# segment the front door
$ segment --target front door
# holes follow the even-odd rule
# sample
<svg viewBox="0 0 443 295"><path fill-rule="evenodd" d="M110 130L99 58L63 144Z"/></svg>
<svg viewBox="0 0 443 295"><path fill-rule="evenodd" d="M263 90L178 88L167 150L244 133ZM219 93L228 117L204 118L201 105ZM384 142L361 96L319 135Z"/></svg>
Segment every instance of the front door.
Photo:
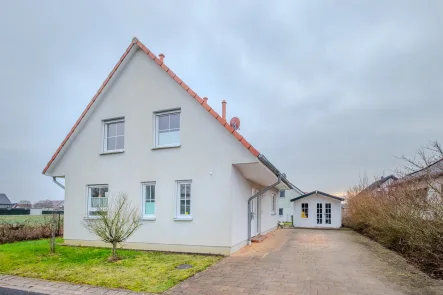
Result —
<svg viewBox="0 0 443 295"><path fill-rule="evenodd" d="M258 222L257 224L258 217L258 213L257 215L258 210L257 205L258 205L257 198L254 198L251 202L250 215L251 213L251 237L253 237L257 235L258 231Z"/></svg>
<svg viewBox="0 0 443 295"><path fill-rule="evenodd" d="M323 224L323 203L317 203L317 224L319 225Z"/></svg>

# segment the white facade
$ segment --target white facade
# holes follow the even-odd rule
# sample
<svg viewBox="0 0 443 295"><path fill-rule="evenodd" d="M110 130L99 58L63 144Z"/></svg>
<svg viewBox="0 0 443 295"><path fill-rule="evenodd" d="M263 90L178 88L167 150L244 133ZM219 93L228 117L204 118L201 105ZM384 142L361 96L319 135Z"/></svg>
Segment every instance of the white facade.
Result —
<svg viewBox="0 0 443 295"><path fill-rule="evenodd" d="M315 193L313 194L299 199L292 202L294 215L293 224L295 227L312 228L340 228L342 224L342 219L341 200L325 196L320 193ZM307 215L302 213L302 205L305 209L307 203ZM329 205L330 207L330 216L329 213ZM330 217L330 223L328 222Z"/></svg>
<svg viewBox="0 0 443 295"><path fill-rule="evenodd" d="M142 227L122 246L130 248L170 251L231 254L247 243L247 201L254 189L259 189L276 181L276 177L248 150L143 51L135 46L132 50L79 126L44 175L65 178L64 238L66 243L78 245L103 245L80 224L88 213L88 186L107 184L109 203L119 193L126 193L133 204L139 207L141 214L143 206L142 183L155 183L155 214L145 218ZM180 110L180 145L168 148L155 148L155 112L172 109ZM116 118L124 118L124 149L116 153L103 154L103 121ZM260 206L258 234L277 228L278 212L272 212L272 195L278 193L278 189L265 193L258 202ZM191 198L190 215L178 216L178 181L189 181ZM251 172L243 167L244 163L256 167Z"/></svg>
<svg viewBox="0 0 443 295"><path fill-rule="evenodd" d="M300 196L304 193L297 189L292 189L290 190L282 191L285 193L279 192L279 221L284 222L291 222L292 220L293 210L293 206L291 201L289 200ZM284 195L283 197L281 196Z"/></svg>

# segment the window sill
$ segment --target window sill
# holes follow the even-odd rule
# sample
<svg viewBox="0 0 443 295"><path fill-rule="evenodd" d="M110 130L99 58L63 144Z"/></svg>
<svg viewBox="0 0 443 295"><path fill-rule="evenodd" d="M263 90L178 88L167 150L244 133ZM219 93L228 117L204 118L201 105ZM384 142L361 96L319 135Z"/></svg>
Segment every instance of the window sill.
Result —
<svg viewBox="0 0 443 295"><path fill-rule="evenodd" d="M182 146L180 145L172 145L170 146L161 146L152 148L151 150L157 150L166 149L179 148Z"/></svg>
<svg viewBox="0 0 443 295"><path fill-rule="evenodd" d="M191 221L194 219L191 217L187 218L185 217L177 217L172 220L177 221Z"/></svg>
<svg viewBox="0 0 443 295"><path fill-rule="evenodd" d="M87 216L82 219L86 220L95 220L100 219L100 216Z"/></svg>
<svg viewBox="0 0 443 295"><path fill-rule="evenodd" d="M145 216L141 218L141 221L155 221L156 219L156 217L154 216Z"/></svg>
<svg viewBox="0 0 443 295"><path fill-rule="evenodd" d="M116 154L120 154L125 152L125 150L117 150L115 151L108 151L100 153L99 155L103 155Z"/></svg>

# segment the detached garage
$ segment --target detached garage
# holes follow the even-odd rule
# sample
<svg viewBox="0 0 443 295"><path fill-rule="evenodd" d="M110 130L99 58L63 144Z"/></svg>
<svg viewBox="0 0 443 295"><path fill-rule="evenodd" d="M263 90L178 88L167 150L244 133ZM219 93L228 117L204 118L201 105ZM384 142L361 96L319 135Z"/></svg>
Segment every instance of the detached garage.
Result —
<svg viewBox="0 0 443 295"><path fill-rule="evenodd" d="M309 193L302 195L292 199L291 200L293 208L293 224L295 227L314 228L340 228L342 223L342 216L341 203L345 199L319 191L314 191Z"/></svg>

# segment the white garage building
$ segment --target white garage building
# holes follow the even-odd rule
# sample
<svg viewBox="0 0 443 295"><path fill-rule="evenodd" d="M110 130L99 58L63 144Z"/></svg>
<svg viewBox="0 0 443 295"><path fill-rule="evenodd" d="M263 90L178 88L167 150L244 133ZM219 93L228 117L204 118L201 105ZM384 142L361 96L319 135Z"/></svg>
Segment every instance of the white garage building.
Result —
<svg viewBox="0 0 443 295"><path fill-rule="evenodd" d="M309 193L302 195L292 199L291 200L293 208L293 224L295 227L314 228L340 228L342 223L342 216L341 203L345 199L319 191L314 191Z"/></svg>

